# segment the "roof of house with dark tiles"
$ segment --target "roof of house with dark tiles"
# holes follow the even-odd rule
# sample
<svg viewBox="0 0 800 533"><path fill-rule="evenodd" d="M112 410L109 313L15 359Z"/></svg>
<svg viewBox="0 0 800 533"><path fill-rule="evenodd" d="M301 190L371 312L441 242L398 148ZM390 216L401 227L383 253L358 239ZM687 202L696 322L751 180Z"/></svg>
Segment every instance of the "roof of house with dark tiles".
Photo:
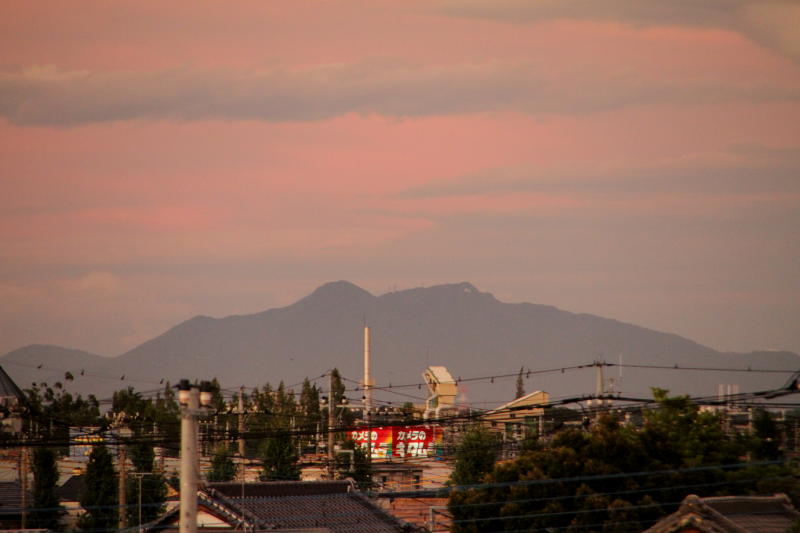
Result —
<svg viewBox="0 0 800 533"><path fill-rule="evenodd" d="M19 402L24 401L25 396L21 390L5 371L1 366L0 369L0 399L12 399Z"/></svg>
<svg viewBox="0 0 800 533"><path fill-rule="evenodd" d="M259 530L329 531L333 533L383 533L411 531L413 527L398 520L376 505L361 493L356 491L349 481L297 482L232 483L210 483L198 492L198 505L210 511L223 520L227 517L232 527L240 526L243 517L246 527ZM179 513L174 510L152 525L149 530L172 529Z"/></svg>
<svg viewBox="0 0 800 533"><path fill-rule="evenodd" d="M4 515L13 514L19 514L22 510L22 498L21 487L19 481L10 481L6 482L0 482L0 514Z"/></svg>
<svg viewBox="0 0 800 533"><path fill-rule="evenodd" d="M786 495L778 494L771 496L730 496L701 498L695 495L689 495L683 501L678 511L662 519L644 533L677 533L690 530L705 533L785 533L800 516Z"/></svg>
<svg viewBox="0 0 800 533"><path fill-rule="evenodd" d="M67 501L71 502L80 500L80 496L85 486L85 476L81 474L82 475L74 475L65 481L64 484L57 488L57 493L59 500L63 502Z"/></svg>
<svg viewBox="0 0 800 533"><path fill-rule="evenodd" d="M349 480L337 480L335 481L315 481L311 482L287 481L252 483L243 484L236 482L214 482L207 485L211 489L229 498L254 497L270 497L305 496L327 494L344 494L356 490Z"/></svg>

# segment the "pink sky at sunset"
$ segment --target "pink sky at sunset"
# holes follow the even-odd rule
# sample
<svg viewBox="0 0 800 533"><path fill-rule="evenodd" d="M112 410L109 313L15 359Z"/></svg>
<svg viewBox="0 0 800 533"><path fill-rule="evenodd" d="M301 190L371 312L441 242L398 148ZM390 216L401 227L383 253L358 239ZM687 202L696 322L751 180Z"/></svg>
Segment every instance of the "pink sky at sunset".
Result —
<svg viewBox="0 0 800 533"><path fill-rule="evenodd" d="M347 279L379 295L387 290L467 280L504 301L529 301L609 317L685 336L719 350L800 349L800 6L796 3L741 0L646 2L554 0L99 2L7 2L0 5L0 255L0 353L32 343L50 343L115 356L197 314L216 316L254 312L294 302L328 280Z"/></svg>

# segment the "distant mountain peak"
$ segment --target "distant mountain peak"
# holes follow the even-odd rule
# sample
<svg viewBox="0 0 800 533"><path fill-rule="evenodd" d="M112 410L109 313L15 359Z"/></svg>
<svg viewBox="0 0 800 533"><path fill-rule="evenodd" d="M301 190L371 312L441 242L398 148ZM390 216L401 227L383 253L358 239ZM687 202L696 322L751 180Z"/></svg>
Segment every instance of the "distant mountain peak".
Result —
<svg viewBox="0 0 800 533"><path fill-rule="evenodd" d="M479 294L480 292L472 283L468 282L460 282L460 283L441 285L441 287L450 289L454 289L460 292L471 294Z"/></svg>
<svg viewBox="0 0 800 533"><path fill-rule="evenodd" d="M482 292L471 283L467 281L463 282L425 286L390 292L382 296L391 298L395 297L408 298L406 297L439 298L445 298L449 300L466 298L471 301L483 300L492 301L496 300L491 293L486 292Z"/></svg>
<svg viewBox="0 0 800 533"><path fill-rule="evenodd" d="M297 302L298 304L319 301L336 301L340 302L375 298L372 294L352 283L344 280L338 280L340 281L328 282L314 290L311 294Z"/></svg>

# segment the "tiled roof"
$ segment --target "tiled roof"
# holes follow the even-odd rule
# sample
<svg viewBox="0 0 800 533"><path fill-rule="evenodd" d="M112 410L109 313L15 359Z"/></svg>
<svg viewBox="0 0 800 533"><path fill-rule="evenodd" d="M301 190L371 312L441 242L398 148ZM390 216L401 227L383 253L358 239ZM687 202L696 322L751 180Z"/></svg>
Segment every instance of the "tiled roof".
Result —
<svg viewBox="0 0 800 533"><path fill-rule="evenodd" d="M12 398L18 401L24 401L24 394L16 384L4 370L1 366L0 368L0 398Z"/></svg>
<svg viewBox="0 0 800 533"><path fill-rule="evenodd" d="M690 495L685 498L678 511L664 518L644 533L673 533L691 529L705 533L785 533L800 516L785 494L770 496L732 496L701 498L695 495Z"/></svg>
<svg viewBox="0 0 800 533"><path fill-rule="evenodd" d="M209 483L208 487L229 498L241 498L243 489L245 497L268 497L331 494L342 494L354 490L353 484L345 480L338 481L322 481L308 482L286 481L241 484L236 482L219 482Z"/></svg>
<svg viewBox="0 0 800 533"><path fill-rule="evenodd" d="M225 497L233 506L241 507L260 521L281 528L327 528L336 533L374 533L403 531L403 524L381 509L360 493L356 492L350 481L322 481L318 482L290 482L252 483L244 485L245 498L241 497L242 485L235 483L209 483L209 492L213 495L217 493Z"/></svg>
<svg viewBox="0 0 800 533"><path fill-rule="evenodd" d="M207 508L216 510L218 515L236 527L243 515L247 524L256 529L277 529L328 530L333 533L386 533L407 531L411 529L376 505L362 494L353 490L353 485L348 481L324 481L320 482L292 482L248 483L244 485L244 498L242 498L242 483L211 483L199 491L199 503ZM169 528L178 514L176 509L153 524L152 530Z"/></svg>
<svg viewBox="0 0 800 533"><path fill-rule="evenodd" d="M85 475L73 475L60 487L58 487L57 492L59 500L63 502L66 501L79 501L80 497L85 485Z"/></svg>
<svg viewBox="0 0 800 533"><path fill-rule="evenodd" d="M21 487L19 481L12 481L8 482L0 482L0 515L19 514L22 510L22 502Z"/></svg>
<svg viewBox="0 0 800 533"><path fill-rule="evenodd" d="M242 505L248 511L262 520L282 529L322 527L327 528L336 533L364 533L397 532L402 531L401 525L397 520L378 508L359 493L346 493L304 496L266 497L246 497L242 503L242 499L232 499L236 506Z"/></svg>

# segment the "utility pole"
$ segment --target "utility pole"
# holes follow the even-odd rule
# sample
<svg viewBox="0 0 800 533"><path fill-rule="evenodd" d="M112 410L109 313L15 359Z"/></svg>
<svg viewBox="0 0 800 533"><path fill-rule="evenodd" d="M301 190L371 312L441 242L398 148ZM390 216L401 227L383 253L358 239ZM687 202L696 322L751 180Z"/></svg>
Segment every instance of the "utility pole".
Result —
<svg viewBox="0 0 800 533"><path fill-rule="evenodd" d="M131 475L138 477L138 529L140 533L141 533L143 529L142 516L142 480L144 476L155 475L150 472L132 472Z"/></svg>
<svg viewBox="0 0 800 533"><path fill-rule="evenodd" d="M604 393L604 373L603 368L605 364L605 361L595 360L596 376L596 388L595 393L598 398L601 398Z"/></svg>
<svg viewBox="0 0 800 533"><path fill-rule="evenodd" d="M183 379L178 386L179 390L178 400L181 405L181 451L180 464L181 468L180 491L180 514L179 533L197 533L197 510L198 460L198 426L197 417L207 414L209 410L201 408L201 403L204 407L210 404L212 398L210 383L203 381L200 388L190 385L189 380Z"/></svg>
<svg viewBox="0 0 800 533"><path fill-rule="evenodd" d="M604 360L596 359L593 363L595 370L596 378L594 400L590 399L587 403L589 407L595 406L596 410L591 414L594 418L598 416L603 406L607 405L609 401L605 399L606 390L605 392L604 366L606 366L606 362Z"/></svg>
<svg viewBox="0 0 800 533"><path fill-rule="evenodd" d="M118 518L119 530L126 529L128 525L127 500L127 451L126 438L131 436L131 430L124 426L125 416L125 412L120 412L115 417L113 423L115 436L118 441L118 465L119 469L118 488L118 497L119 507Z"/></svg>
<svg viewBox="0 0 800 533"><path fill-rule="evenodd" d="M122 530L127 528L127 501L126 496L127 490L127 474L126 461L127 459L126 446L121 440L118 449L118 458L120 474L119 477L118 490L119 512L119 529Z"/></svg>
<svg viewBox="0 0 800 533"><path fill-rule="evenodd" d="M371 419L372 393L372 389L373 381L371 376L370 329L366 324L364 327L364 359L363 408L364 414L363 418L367 428L367 462L371 463L372 446L371 429L370 423Z"/></svg>
<svg viewBox="0 0 800 533"><path fill-rule="evenodd" d="M21 518L21 529L26 529L28 512L28 472L29 468L28 457L28 446L23 446L21 450L20 460L19 477L21 492L21 505L22 509Z"/></svg>
<svg viewBox="0 0 800 533"><path fill-rule="evenodd" d="M330 374L330 390L328 406L328 476L330 480L334 479L335 467L334 438L333 429L336 421L335 416L335 411L337 403L333 387L334 383L333 378L333 371Z"/></svg>
<svg viewBox="0 0 800 533"><path fill-rule="evenodd" d="M244 393L245 389L244 386L240 386L240 392L238 400L238 431L239 435L238 446L238 453L244 460L245 452L245 442L244 438L245 424L244 401Z"/></svg>

